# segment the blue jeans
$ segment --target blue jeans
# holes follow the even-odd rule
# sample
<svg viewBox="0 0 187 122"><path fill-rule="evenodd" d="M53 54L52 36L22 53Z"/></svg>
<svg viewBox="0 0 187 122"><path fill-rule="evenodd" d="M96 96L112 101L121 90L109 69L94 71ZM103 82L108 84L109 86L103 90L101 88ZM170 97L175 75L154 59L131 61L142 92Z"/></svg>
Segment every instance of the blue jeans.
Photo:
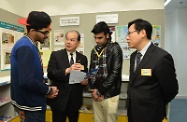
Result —
<svg viewBox="0 0 187 122"><path fill-rule="evenodd" d="M21 122L45 122L45 111L27 111L21 110L17 108L15 108L15 109L18 114L20 118Z"/></svg>

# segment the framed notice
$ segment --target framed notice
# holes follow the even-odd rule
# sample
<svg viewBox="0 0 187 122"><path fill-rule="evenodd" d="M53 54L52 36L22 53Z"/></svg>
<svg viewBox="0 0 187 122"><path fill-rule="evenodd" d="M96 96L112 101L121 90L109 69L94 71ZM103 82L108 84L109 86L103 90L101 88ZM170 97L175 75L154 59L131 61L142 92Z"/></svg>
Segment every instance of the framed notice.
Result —
<svg viewBox="0 0 187 122"><path fill-rule="evenodd" d="M65 26L78 25L80 24L80 17L61 17L60 20L60 26Z"/></svg>
<svg viewBox="0 0 187 122"><path fill-rule="evenodd" d="M118 14L106 14L104 15L96 15L96 23L100 22L101 21L105 21L107 23L118 23Z"/></svg>

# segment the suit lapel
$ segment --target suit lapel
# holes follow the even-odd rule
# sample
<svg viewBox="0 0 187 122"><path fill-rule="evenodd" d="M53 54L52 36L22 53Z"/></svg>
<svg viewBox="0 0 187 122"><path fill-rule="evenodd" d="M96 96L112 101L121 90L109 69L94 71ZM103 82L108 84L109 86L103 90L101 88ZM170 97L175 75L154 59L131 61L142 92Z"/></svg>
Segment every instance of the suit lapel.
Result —
<svg viewBox="0 0 187 122"><path fill-rule="evenodd" d="M62 51L62 57L64 61L65 65L66 66L70 66L69 61L68 55L66 50L64 48Z"/></svg>
<svg viewBox="0 0 187 122"><path fill-rule="evenodd" d="M137 51L136 51L131 55L130 62L130 81L133 81L131 80L133 79L135 74L134 70L135 64L135 58ZM130 83L131 83L132 82L130 82Z"/></svg>
<svg viewBox="0 0 187 122"><path fill-rule="evenodd" d="M77 63L81 63L81 58L80 54L76 51L76 61Z"/></svg>
<svg viewBox="0 0 187 122"><path fill-rule="evenodd" d="M134 71L134 66L135 65L132 65L133 67L131 67L131 72L133 75L131 77L131 81L133 81L134 80L136 76L140 74L140 69L141 71L142 67L144 67L151 58L153 55L154 50L154 46L152 43L147 50L144 56L143 57L143 58L135 71L136 72L132 72ZM132 59L133 62L132 63L134 64L135 61L136 52L133 57L133 61Z"/></svg>

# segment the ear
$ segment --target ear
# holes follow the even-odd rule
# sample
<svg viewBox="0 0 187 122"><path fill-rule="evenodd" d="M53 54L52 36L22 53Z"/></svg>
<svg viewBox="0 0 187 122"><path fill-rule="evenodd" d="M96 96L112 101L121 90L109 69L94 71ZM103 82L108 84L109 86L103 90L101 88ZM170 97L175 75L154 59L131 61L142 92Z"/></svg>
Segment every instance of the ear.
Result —
<svg viewBox="0 0 187 122"><path fill-rule="evenodd" d="M81 41L76 40L79 41L77 43L77 47L79 47L79 46L81 42Z"/></svg>
<svg viewBox="0 0 187 122"><path fill-rule="evenodd" d="M34 32L35 30L34 29L30 29L30 32Z"/></svg>
<svg viewBox="0 0 187 122"><path fill-rule="evenodd" d="M141 32L140 33L142 38L145 37L146 37L146 31L145 30L141 30Z"/></svg>
<svg viewBox="0 0 187 122"><path fill-rule="evenodd" d="M106 38L109 39L109 34L106 34Z"/></svg>

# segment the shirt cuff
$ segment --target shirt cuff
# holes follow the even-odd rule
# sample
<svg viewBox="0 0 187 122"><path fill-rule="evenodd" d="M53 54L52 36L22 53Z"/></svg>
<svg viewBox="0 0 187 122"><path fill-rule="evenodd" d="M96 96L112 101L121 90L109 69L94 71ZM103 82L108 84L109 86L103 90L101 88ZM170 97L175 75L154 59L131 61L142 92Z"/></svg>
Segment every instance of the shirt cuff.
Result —
<svg viewBox="0 0 187 122"><path fill-rule="evenodd" d="M47 95L51 94L52 90L52 88L50 87L48 87L48 90L46 94Z"/></svg>

